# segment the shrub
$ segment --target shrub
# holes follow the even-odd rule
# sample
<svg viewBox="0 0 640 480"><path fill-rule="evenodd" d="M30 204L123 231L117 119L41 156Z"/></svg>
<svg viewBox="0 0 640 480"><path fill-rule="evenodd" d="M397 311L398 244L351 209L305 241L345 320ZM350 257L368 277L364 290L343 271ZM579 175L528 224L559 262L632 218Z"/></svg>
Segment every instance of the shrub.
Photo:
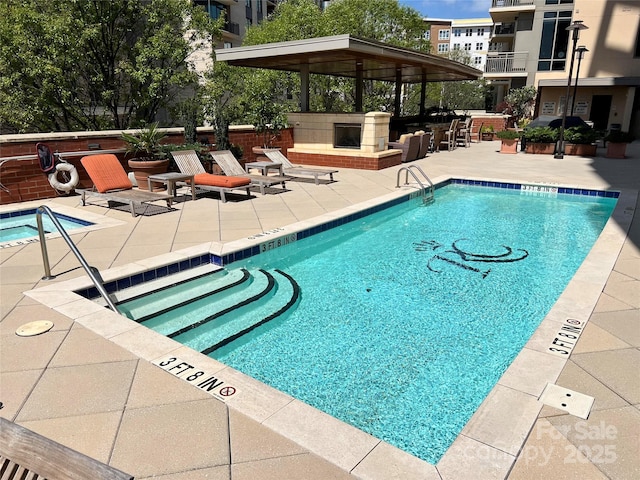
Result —
<svg viewBox="0 0 640 480"><path fill-rule="evenodd" d="M514 130L504 130L496 133L496 136L500 139L508 140L512 140L520 138L521 134L521 133Z"/></svg>
<svg viewBox="0 0 640 480"><path fill-rule="evenodd" d="M605 141L613 143L629 143L635 141L635 136L630 132L625 132L617 130L613 130L605 137Z"/></svg>
<svg viewBox="0 0 640 480"><path fill-rule="evenodd" d="M528 128L523 131L523 136L527 142L534 143L552 143L556 141L558 137L558 130L547 126L545 127L540 127Z"/></svg>
<svg viewBox="0 0 640 480"><path fill-rule="evenodd" d="M597 139L597 135L596 131L590 128L580 127L572 127L565 130L564 134L564 138L568 143L577 144L590 144L594 143Z"/></svg>

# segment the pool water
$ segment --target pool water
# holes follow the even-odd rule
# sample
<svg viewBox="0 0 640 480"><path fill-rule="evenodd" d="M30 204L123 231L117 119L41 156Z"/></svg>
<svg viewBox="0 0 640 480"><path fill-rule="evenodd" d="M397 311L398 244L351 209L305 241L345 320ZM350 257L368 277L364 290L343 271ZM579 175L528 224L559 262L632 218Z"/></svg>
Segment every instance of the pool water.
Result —
<svg viewBox="0 0 640 480"><path fill-rule="evenodd" d="M0 242L8 242L26 239L31 237L38 236L38 230L36 218L36 209L30 209L0 214ZM66 231L86 226L93 223L56 213L56 217ZM57 228L53 224L48 215L42 214L44 233L57 232Z"/></svg>
<svg viewBox="0 0 640 480"><path fill-rule="evenodd" d="M570 195L531 195L514 190L450 185L437 190L435 203L425 207L411 201L365 218L231 265L233 267L280 269L295 278L303 292L296 310L264 325L212 353L212 357L426 461L436 464L541 322L585 258L613 210L617 199Z"/></svg>

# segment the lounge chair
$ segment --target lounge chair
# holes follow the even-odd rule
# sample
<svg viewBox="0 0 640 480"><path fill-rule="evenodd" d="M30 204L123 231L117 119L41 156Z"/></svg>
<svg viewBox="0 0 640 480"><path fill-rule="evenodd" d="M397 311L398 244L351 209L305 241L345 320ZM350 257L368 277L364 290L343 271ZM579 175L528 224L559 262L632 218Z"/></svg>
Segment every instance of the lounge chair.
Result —
<svg viewBox="0 0 640 480"><path fill-rule="evenodd" d="M105 200L128 204L132 215L136 217L135 206L159 200L165 200L170 208L173 195L169 194L157 193L133 189L133 185L117 157L113 154L99 154L82 157L81 162L94 185L93 189L75 189L82 193L82 205L86 205L86 195L98 197Z"/></svg>
<svg viewBox="0 0 640 480"><path fill-rule="evenodd" d="M471 117L468 117L465 122L461 124L459 122L456 134L456 143L461 145L465 147L469 147L471 140Z"/></svg>
<svg viewBox="0 0 640 480"><path fill-rule="evenodd" d="M251 185L251 180L246 176L235 176L215 175L206 172L197 154L194 150L185 150L170 152L173 158L180 171L185 174L194 175L194 182L196 189L206 191L213 191L219 193L223 203L226 202L226 193L230 193L236 190L245 190L248 198L251 196L249 188Z"/></svg>
<svg viewBox="0 0 640 480"><path fill-rule="evenodd" d="M417 159L420 151L420 137L412 134L402 134L398 142L389 142L389 149L398 149L402 151L401 162L407 162L412 161Z"/></svg>
<svg viewBox="0 0 640 480"><path fill-rule="evenodd" d="M221 151L212 151L210 154L214 160L227 176L239 176L251 179L251 186L259 186L261 194L265 195L265 187L269 187L278 184L282 184L283 190L285 187L285 181L290 179L289 177L283 176L271 176L247 174L242 167L231 151L227 150Z"/></svg>
<svg viewBox="0 0 640 480"><path fill-rule="evenodd" d="M0 468L3 480L32 479L76 479L115 480L132 480L134 477L106 464L94 459L3 418L0 418Z"/></svg>
<svg viewBox="0 0 640 480"><path fill-rule="evenodd" d="M278 149L265 149L264 154L273 162L282 164L283 168L283 173L288 176L299 177L313 176L317 186L319 183L319 177L328 175L331 182L334 181L333 174L338 172L338 170L321 169L296 165L292 164L286 156Z"/></svg>
<svg viewBox="0 0 640 480"><path fill-rule="evenodd" d="M420 147L418 155L418 159L424 158L429 151L433 151L433 132L418 131L413 135L420 135Z"/></svg>

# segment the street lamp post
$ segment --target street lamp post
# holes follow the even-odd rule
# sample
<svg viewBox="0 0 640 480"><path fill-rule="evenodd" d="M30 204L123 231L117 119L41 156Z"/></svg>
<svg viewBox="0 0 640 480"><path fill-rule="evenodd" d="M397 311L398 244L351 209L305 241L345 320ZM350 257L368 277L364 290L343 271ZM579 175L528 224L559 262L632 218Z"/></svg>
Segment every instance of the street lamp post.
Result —
<svg viewBox="0 0 640 480"><path fill-rule="evenodd" d="M573 73L573 66L577 42L580 30L587 29L588 27L584 25L581 20L575 20L565 29L568 31L572 31L572 49L569 72L562 119L562 123L559 132L559 136L555 154L554 153L554 158L561 159L564 157L564 133L566 122L568 103L571 88L571 84Z"/></svg>
<svg viewBox="0 0 640 480"><path fill-rule="evenodd" d="M572 99L570 116L573 116L576 100L576 96L580 69L581 61L585 53L589 51L585 46L579 46L576 51L578 56L578 61L576 71L576 76L574 84Z"/></svg>

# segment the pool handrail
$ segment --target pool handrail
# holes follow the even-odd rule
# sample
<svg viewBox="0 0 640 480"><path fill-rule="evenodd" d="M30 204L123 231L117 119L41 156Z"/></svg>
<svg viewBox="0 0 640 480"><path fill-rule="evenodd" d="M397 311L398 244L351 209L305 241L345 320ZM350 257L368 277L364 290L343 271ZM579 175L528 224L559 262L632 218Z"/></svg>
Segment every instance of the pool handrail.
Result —
<svg viewBox="0 0 640 480"><path fill-rule="evenodd" d="M423 199L424 203L430 202L434 200L434 194L435 188L431 180L421 168L417 165L410 165L408 166L404 166L398 170L397 177L396 188L400 188L400 178L401 172L405 171L405 181L404 185L409 185L408 180L409 173L414 179L420 187L423 195ZM427 187L424 185L413 171L413 169L417 169L426 181L428 185L428 191L429 193L427 197Z"/></svg>
<svg viewBox="0 0 640 480"><path fill-rule="evenodd" d="M103 281L97 268L90 266L80 252L51 209L44 205L42 205L36 209L36 218L45 274L41 280L49 280L55 278L51 273L46 244L46 240L42 220L42 212L47 214L65 241L84 269L98 291L104 299L110 309L116 313L120 313L110 298L103 284Z"/></svg>

